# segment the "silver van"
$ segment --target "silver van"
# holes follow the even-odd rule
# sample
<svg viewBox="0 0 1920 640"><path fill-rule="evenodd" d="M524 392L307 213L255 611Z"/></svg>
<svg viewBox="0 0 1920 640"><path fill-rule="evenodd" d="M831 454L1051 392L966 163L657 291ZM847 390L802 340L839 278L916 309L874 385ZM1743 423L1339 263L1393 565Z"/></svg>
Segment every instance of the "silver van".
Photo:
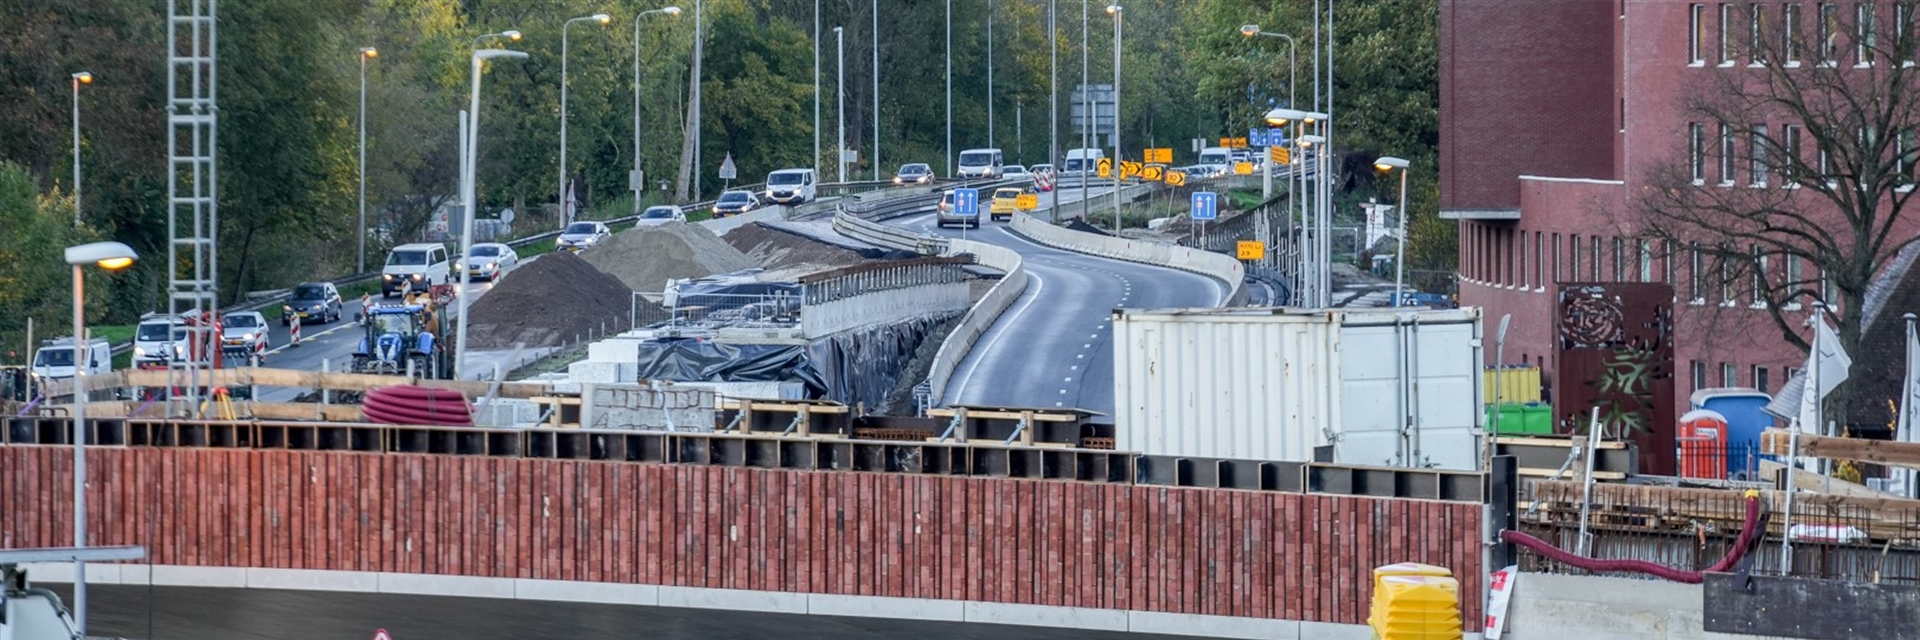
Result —
<svg viewBox="0 0 1920 640"><path fill-rule="evenodd" d="M381 282L383 299L408 288L420 292L435 284L444 284L448 282L451 264L446 248L438 243L417 243L398 246L392 249L382 270Z"/></svg>

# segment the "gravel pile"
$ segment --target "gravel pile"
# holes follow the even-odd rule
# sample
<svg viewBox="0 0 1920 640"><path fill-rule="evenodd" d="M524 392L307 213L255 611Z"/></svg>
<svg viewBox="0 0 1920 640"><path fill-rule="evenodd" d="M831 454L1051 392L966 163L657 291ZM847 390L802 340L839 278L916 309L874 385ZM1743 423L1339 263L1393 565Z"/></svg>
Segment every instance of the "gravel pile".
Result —
<svg viewBox="0 0 1920 640"><path fill-rule="evenodd" d="M911 253L877 248L859 250L818 240L802 234L755 222L735 229L722 236L725 242L768 270L783 270L799 267L809 267L820 270L856 265L875 260L892 260L915 256Z"/></svg>
<svg viewBox="0 0 1920 640"><path fill-rule="evenodd" d="M631 311L632 290L621 281L593 267L586 260L567 252L552 252L520 266L501 279L469 308L469 347L475 349L507 349L523 343L526 347L553 347L593 336L627 330ZM642 315L659 307L641 299Z"/></svg>
<svg viewBox="0 0 1920 640"><path fill-rule="evenodd" d="M582 255L587 263L624 283L630 289L645 292L658 292L663 290L668 280L701 277L721 273L729 273L757 266L754 260L734 248L707 229L696 224L669 223L655 227L639 227L618 233Z"/></svg>

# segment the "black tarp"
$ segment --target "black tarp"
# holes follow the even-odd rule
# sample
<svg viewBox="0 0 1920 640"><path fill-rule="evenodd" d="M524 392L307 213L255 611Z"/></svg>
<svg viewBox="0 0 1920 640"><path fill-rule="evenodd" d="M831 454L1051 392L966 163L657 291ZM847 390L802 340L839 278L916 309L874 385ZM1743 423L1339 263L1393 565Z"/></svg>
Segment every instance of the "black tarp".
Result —
<svg viewBox="0 0 1920 640"><path fill-rule="evenodd" d="M884 405L922 341L950 315L920 318L844 332L813 341L808 349L811 363L827 384L827 398L849 405L863 404L871 409Z"/></svg>
<svg viewBox="0 0 1920 640"><path fill-rule="evenodd" d="M703 338L653 339L639 344L638 374L641 379L718 382L799 382L806 385L809 399L827 399L850 405L882 406L922 341L950 315L919 318L840 333L803 345L720 343Z"/></svg>
<svg viewBox="0 0 1920 640"><path fill-rule="evenodd" d="M809 396L818 397L828 388L808 361L807 347L800 345L719 343L706 339L685 338L646 340L639 345L638 374L641 379L719 382L802 382L809 388Z"/></svg>

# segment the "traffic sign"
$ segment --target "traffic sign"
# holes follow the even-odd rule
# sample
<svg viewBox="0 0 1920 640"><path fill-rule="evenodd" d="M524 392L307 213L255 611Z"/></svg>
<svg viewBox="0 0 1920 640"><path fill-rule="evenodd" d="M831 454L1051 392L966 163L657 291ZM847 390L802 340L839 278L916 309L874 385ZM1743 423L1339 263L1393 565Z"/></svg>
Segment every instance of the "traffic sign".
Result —
<svg viewBox="0 0 1920 640"><path fill-rule="evenodd" d="M736 165L729 152L725 157L722 164L719 169L718 178L725 180L733 180L738 179L738 174Z"/></svg>
<svg viewBox="0 0 1920 640"><path fill-rule="evenodd" d="M1165 181L1168 185L1176 187L1184 186L1186 182L1186 173L1179 171L1167 171L1165 177Z"/></svg>
<svg viewBox="0 0 1920 640"><path fill-rule="evenodd" d="M1143 167L1143 163L1131 161L1121 161L1121 177L1124 179L1132 178L1140 175Z"/></svg>
<svg viewBox="0 0 1920 640"><path fill-rule="evenodd" d="M1142 179L1146 181L1155 182L1162 181L1165 173L1165 168L1158 165L1148 165L1142 168L1141 175Z"/></svg>
<svg viewBox="0 0 1920 640"><path fill-rule="evenodd" d="M1233 170L1236 175L1251 175L1253 172L1253 165L1249 162L1238 162L1233 165Z"/></svg>
<svg viewBox="0 0 1920 640"><path fill-rule="evenodd" d="M1236 252L1238 260L1250 261L1263 259L1265 255L1265 246L1264 242L1258 241L1243 241L1237 243Z"/></svg>
<svg viewBox="0 0 1920 640"><path fill-rule="evenodd" d="M1191 208L1190 218L1194 220L1213 220L1217 218L1217 194L1213 192L1193 192L1191 196Z"/></svg>
<svg viewBox="0 0 1920 640"><path fill-rule="evenodd" d="M977 217L979 213L978 196L978 189L970 188L959 188L954 190L954 206L956 215L963 217Z"/></svg>
<svg viewBox="0 0 1920 640"><path fill-rule="evenodd" d="M375 630L377 632L373 635L372 640L392 640L392 636L383 628Z"/></svg>
<svg viewBox="0 0 1920 640"><path fill-rule="evenodd" d="M1235 148L1244 148L1248 146L1248 138L1219 138L1220 147Z"/></svg>
<svg viewBox="0 0 1920 640"><path fill-rule="evenodd" d="M1029 210L1037 208L1039 203L1039 197L1037 194L1023 193L1016 197L1016 208L1023 210Z"/></svg>
<svg viewBox="0 0 1920 640"><path fill-rule="evenodd" d="M1143 150L1143 156L1146 162L1151 163L1172 163L1172 148L1148 148Z"/></svg>
<svg viewBox="0 0 1920 640"><path fill-rule="evenodd" d="M1270 148L1270 158L1273 163L1282 164L1291 164L1291 157L1290 150L1283 146L1276 146Z"/></svg>
<svg viewBox="0 0 1920 640"><path fill-rule="evenodd" d="M1102 178L1110 178L1112 175L1112 159L1108 158L1101 158L1097 160L1096 167L1097 175Z"/></svg>
<svg viewBox="0 0 1920 640"><path fill-rule="evenodd" d="M1248 138L1249 146L1256 147L1278 146L1286 144L1284 129L1278 128L1268 128L1266 129L1250 129Z"/></svg>

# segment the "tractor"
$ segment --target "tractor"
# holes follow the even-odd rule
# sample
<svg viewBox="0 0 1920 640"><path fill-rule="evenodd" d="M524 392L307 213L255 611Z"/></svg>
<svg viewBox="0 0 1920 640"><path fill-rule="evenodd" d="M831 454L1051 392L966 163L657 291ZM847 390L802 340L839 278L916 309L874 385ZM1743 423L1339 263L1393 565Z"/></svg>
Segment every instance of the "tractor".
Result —
<svg viewBox="0 0 1920 640"><path fill-rule="evenodd" d="M362 373L402 374L410 372L418 378L447 379L452 377L450 344L437 335L439 320L432 304L383 304L372 308L362 319L365 332L354 355L354 371Z"/></svg>

